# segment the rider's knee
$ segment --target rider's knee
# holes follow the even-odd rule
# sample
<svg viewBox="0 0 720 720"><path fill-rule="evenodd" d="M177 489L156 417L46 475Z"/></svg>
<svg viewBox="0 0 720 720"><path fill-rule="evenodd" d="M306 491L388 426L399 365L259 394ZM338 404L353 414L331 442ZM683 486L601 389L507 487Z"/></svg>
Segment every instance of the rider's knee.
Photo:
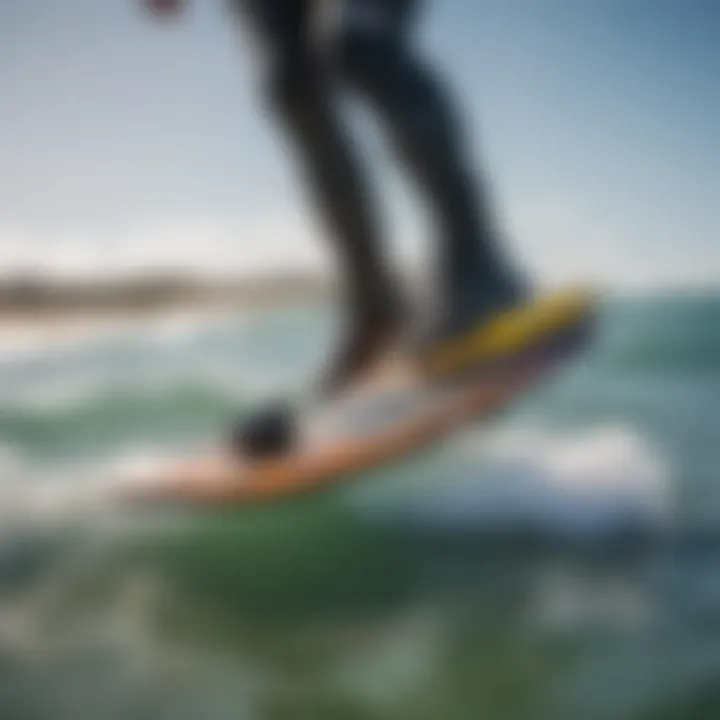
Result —
<svg viewBox="0 0 720 720"><path fill-rule="evenodd" d="M317 64L304 57L294 57L280 62L272 68L267 81L266 90L267 101L272 111L284 121L294 124L300 123L317 114L322 104L325 91L321 72Z"/></svg>

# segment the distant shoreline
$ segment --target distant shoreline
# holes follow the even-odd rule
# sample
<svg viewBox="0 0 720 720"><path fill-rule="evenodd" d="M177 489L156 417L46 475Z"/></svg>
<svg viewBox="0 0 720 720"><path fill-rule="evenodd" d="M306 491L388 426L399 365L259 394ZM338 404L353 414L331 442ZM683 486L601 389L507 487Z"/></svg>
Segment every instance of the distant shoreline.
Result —
<svg viewBox="0 0 720 720"><path fill-rule="evenodd" d="M323 300L332 295L332 283L320 277L286 273L263 277L211 280L172 276L159 276L114 280L92 281L58 281L29 277L14 277L0 280L0 329L108 318L139 317L178 310L199 311L257 310Z"/></svg>

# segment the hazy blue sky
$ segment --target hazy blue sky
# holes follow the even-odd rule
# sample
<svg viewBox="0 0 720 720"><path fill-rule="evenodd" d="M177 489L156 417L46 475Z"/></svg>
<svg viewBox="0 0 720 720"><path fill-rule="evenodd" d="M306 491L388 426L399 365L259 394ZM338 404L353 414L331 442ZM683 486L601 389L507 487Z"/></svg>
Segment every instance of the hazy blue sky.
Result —
<svg viewBox="0 0 720 720"><path fill-rule="evenodd" d="M322 261L324 244L296 186L294 167L255 98L252 61L219 2L198 0L182 24L153 23L134 0L0 0L0 262L88 268L156 262L246 268L277 263ZM546 279L593 276L625 285L720 280L720 1L710 0L429 0L420 30L429 54L451 80L467 108L475 155L492 179L493 192L515 253L531 271ZM387 183L391 229L404 249L427 251L421 219L393 166L384 161L382 137L361 123L382 184Z"/></svg>

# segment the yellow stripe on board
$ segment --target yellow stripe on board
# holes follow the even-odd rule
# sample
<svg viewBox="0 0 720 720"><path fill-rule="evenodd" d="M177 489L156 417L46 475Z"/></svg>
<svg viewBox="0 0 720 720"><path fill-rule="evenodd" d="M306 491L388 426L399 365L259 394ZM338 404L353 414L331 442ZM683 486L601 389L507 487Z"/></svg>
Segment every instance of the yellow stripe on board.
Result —
<svg viewBox="0 0 720 720"><path fill-rule="evenodd" d="M543 296L523 306L502 312L493 320L483 322L481 326L444 344L423 359L421 365L425 373L436 376L457 372L472 364L511 355L533 345L545 336L573 325L589 315L597 300L597 295L587 289L572 288Z"/></svg>

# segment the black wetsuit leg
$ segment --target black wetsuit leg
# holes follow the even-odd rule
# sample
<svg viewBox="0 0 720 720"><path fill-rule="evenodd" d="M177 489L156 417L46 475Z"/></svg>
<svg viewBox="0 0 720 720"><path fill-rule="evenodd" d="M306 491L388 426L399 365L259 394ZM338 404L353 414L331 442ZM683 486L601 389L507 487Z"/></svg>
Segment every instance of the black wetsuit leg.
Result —
<svg viewBox="0 0 720 720"><path fill-rule="evenodd" d="M486 313L517 301L521 285L499 247L498 231L494 223L486 193L469 165L471 153L446 84L440 81L433 70L417 56L410 37L416 16L417 4L414 0L347 0L345 18L338 44L344 75L373 105L387 126L402 161L430 203L438 224L440 299L446 315L442 332L454 334Z"/></svg>
<svg viewBox="0 0 720 720"><path fill-rule="evenodd" d="M341 269L342 289L348 296L349 320L346 324L347 339L326 375L327 385L341 384L384 349L399 325L400 317L397 288L384 255L386 248L370 187L352 138L338 118L334 85L337 80L333 65L313 41L311 30L313 2L309 0L240 0L239 8L243 17L257 34L266 51L267 95L271 107L300 161L307 187L326 224Z"/></svg>

